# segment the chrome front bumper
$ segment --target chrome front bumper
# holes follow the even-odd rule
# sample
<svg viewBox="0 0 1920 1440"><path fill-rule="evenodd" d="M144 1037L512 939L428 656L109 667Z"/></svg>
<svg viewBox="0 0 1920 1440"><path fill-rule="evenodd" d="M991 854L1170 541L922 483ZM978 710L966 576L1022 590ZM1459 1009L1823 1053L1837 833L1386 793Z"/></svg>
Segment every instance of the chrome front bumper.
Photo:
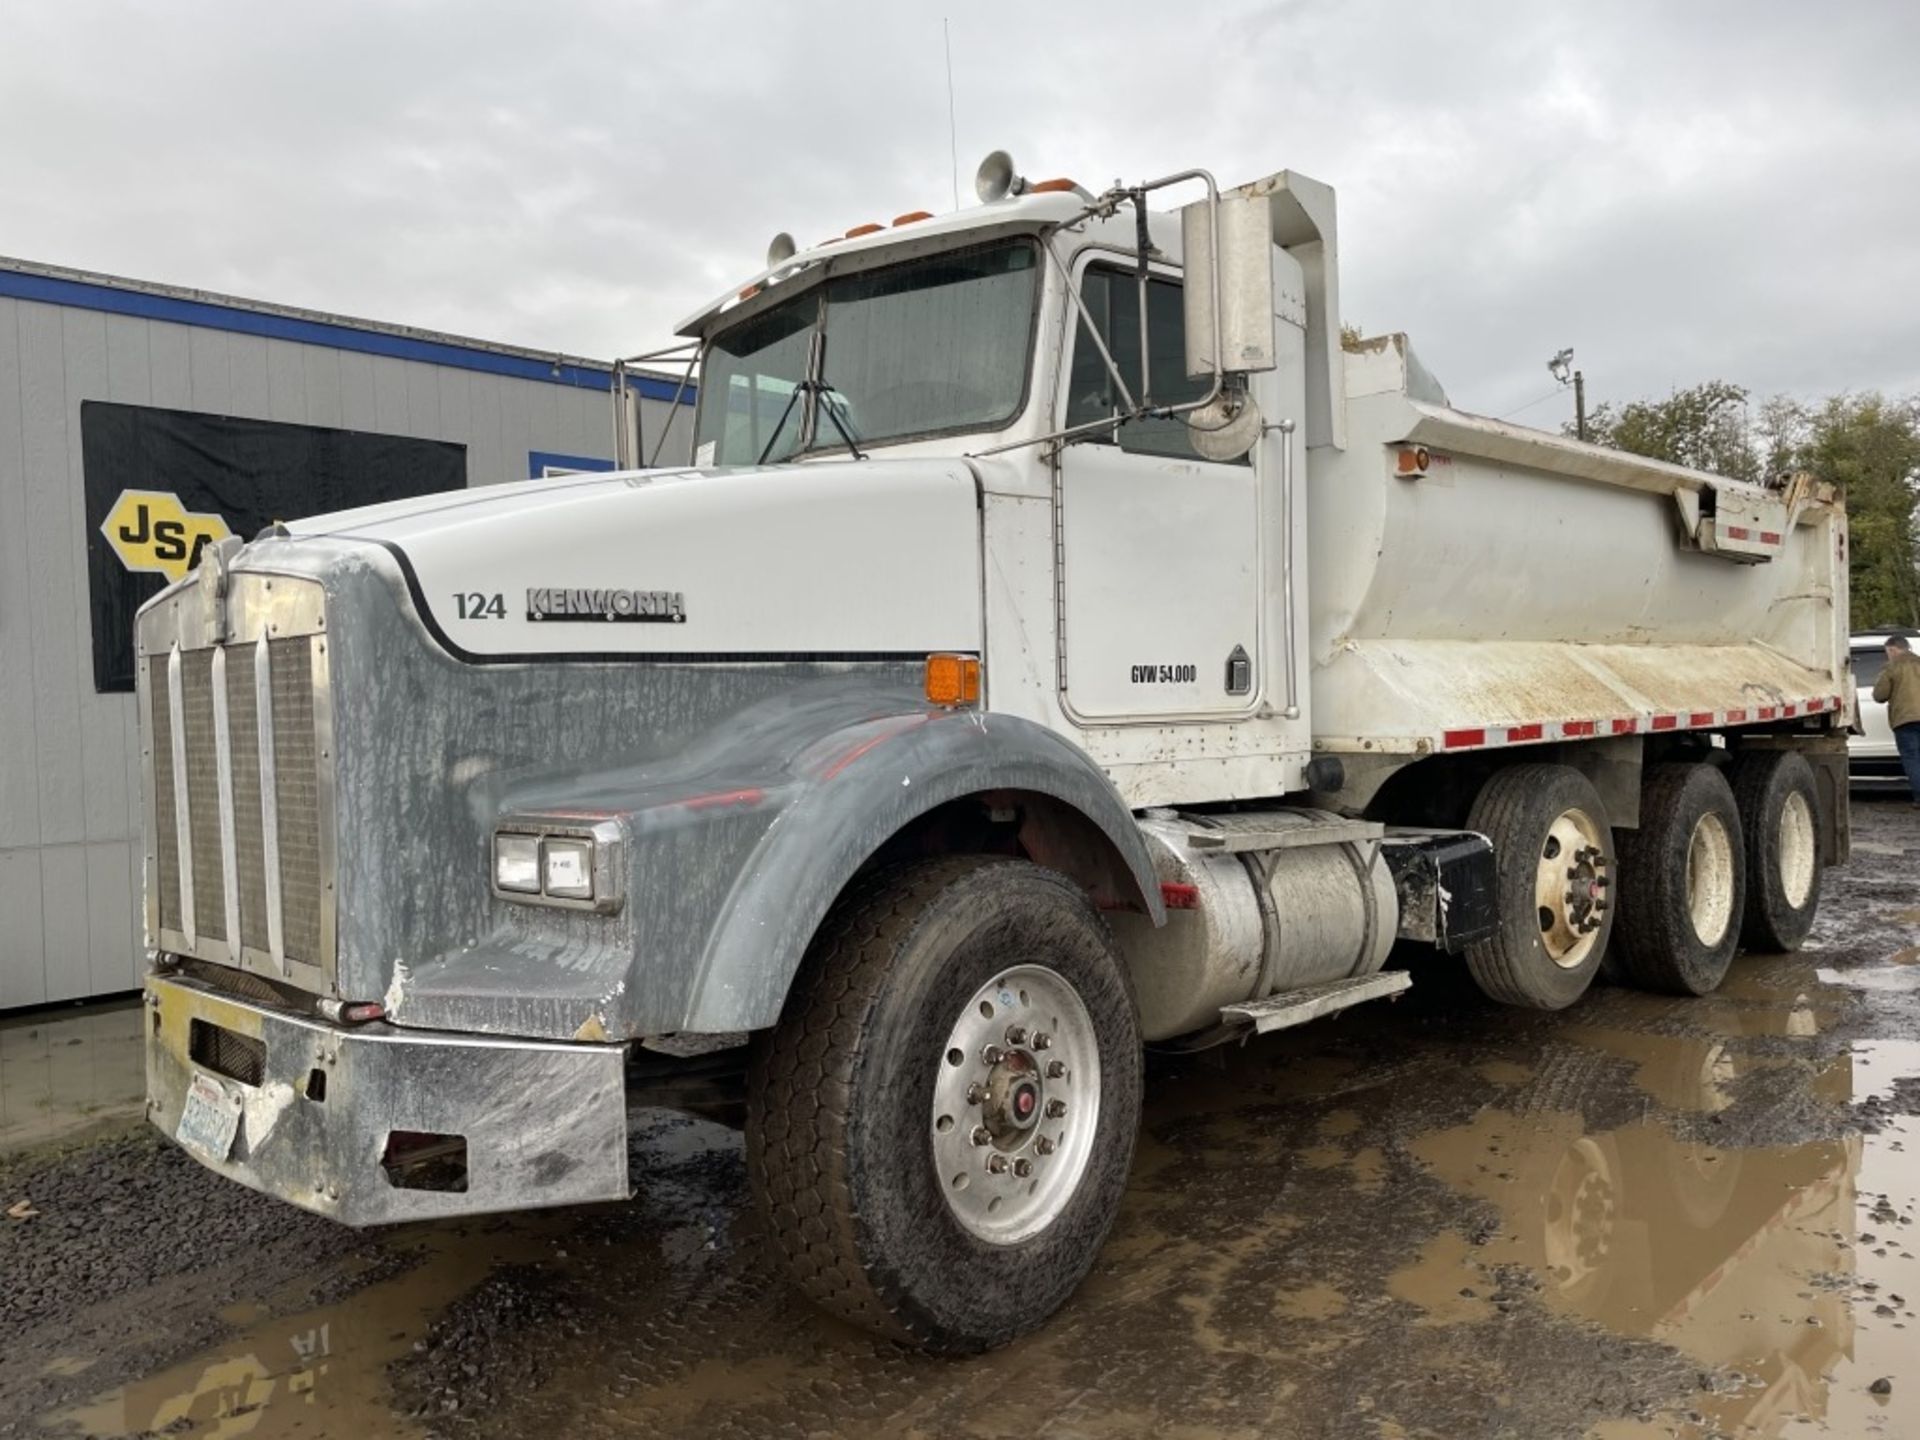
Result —
<svg viewBox="0 0 1920 1440"><path fill-rule="evenodd" d="M623 1199L629 1192L623 1048L617 1046L540 1042L401 1030L388 1025L342 1028L234 998L184 976L153 976L147 980L145 1032L149 1119L170 1137L177 1137L195 1075L207 1077L233 1105L239 1118L222 1156L192 1150L200 1162L242 1184L352 1226ZM464 1140L464 1173L451 1189L444 1168L432 1188L417 1188L404 1166L391 1171L382 1159L405 1154L420 1134Z"/></svg>

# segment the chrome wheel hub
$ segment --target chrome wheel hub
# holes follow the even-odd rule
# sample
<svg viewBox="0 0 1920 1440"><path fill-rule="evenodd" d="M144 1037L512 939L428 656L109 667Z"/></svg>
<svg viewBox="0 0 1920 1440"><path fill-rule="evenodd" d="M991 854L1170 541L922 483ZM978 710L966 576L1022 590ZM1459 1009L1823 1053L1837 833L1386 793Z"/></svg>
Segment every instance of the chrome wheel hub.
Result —
<svg viewBox="0 0 1920 1440"><path fill-rule="evenodd" d="M941 1190L953 1214L970 1233L993 1244L1014 1244L1043 1230L1066 1208L1084 1175L1097 1129L1100 1099L1099 1053L1092 1018L1070 983L1045 966L1023 965L1004 970L975 994L956 1018L939 1058L931 1118L932 1157Z"/></svg>
<svg viewBox="0 0 1920 1440"><path fill-rule="evenodd" d="M1536 868L1536 905L1543 946L1554 963L1565 968L1577 967L1590 954L1610 902L1610 871L1598 823L1583 810L1570 809L1554 820L1543 842Z"/></svg>

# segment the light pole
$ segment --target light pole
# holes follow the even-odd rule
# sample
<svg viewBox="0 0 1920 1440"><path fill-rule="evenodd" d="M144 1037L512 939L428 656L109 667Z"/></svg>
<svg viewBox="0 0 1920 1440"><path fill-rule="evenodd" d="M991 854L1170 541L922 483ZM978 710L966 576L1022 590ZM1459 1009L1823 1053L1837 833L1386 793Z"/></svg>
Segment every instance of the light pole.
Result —
<svg viewBox="0 0 1920 1440"><path fill-rule="evenodd" d="M1576 409L1576 437L1584 442L1587 438L1586 415L1584 393L1584 378L1582 372L1571 368L1574 352L1571 347L1558 351L1547 363L1547 367L1556 380L1563 385L1571 384L1574 390Z"/></svg>

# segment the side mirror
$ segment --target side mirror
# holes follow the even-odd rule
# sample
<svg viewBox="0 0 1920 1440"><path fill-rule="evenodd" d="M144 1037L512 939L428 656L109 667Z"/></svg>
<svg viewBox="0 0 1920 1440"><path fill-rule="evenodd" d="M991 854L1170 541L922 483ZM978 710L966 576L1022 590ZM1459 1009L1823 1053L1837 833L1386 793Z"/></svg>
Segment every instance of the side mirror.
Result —
<svg viewBox="0 0 1920 1440"><path fill-rule="evenodd" d="M1204 199L1182 208L1185 348L1188 375L1196 378L1212 376L1217 369L1234 374L1275 369L1272 249L1275 241L1268 195L1222 194L1218 201L1218 316L1215 312L1215 257L1213 202Z"/></svg>

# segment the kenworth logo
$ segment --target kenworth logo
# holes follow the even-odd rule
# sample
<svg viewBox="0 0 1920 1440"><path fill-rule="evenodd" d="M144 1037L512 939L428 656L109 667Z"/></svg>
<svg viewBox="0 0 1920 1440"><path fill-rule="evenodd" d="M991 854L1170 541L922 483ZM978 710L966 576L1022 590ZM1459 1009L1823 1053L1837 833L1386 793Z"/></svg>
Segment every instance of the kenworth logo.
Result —
<svg viewBox="0 0 1920 1440"><path fill-rule="evenodd" d="M603 621L649 623L684 623L686 617L683 591L604 589L529 589L527 593L527 618L531 621Z"/></svg>

